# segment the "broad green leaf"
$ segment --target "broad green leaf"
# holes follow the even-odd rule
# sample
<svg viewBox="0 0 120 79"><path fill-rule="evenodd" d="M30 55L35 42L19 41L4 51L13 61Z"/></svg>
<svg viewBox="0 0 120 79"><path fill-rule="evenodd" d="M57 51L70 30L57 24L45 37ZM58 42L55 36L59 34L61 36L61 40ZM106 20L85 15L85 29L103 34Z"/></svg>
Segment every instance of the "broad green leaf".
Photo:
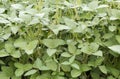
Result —
<svg viewBox="0 0 120 79"><path fill-rule="evenodd" d="M26 48L27 44L27 42L22 38L18 38L20 39L16 39L14 43L14 45L15 47L23 49Z"/></svg>
<svg viewBox="0 0 120 79"><path fill-rule="evenodd" d="M8 20L1 18L0 19L0 24L5 24L10 23Z"/></svg>
<svg viewBox="0 0 120 79"><path fill-rule="evenodd" d="M4 73L0 72L0 78L3 79L10 79L10 77L5 75Z"/></svg>
<svg viewBox="0 0 120 79"><path fill-rule="evenodd" d="M107 70L105 66L99 66L99 68L101 71L102 72L105 74L107 74Z"/></svg>
<svg viewBox="0 0 120 79"><path fill-rule="evenodd" d="M34 66L31 64L24 64L23 68L24 70L25 71L31 70L30 69Z"/></svg>
<svg viewBox="0 0 120 79"><path fill-rule="evenodd" d="M43 42L43 44L50 48L55 48L59 46L60 45L64 45L65 44L64 40L60 39L44 39Z"/></svg>
<svg viewBox="0 0 120 79"><path fill-rule="evenodd" d="M71 63L67 61L65 61L60 64L66 65L70 65Z"/></svg>
<svg viewBox="0 0 120 79"><path fill-rule="evenodd" d="M0 8L0 14L4 12L5 12L5 8Z"/></svg>
<svg viewBox="0 0 120 79"><path fill-rule="evenodd" d="M11 7L17 10L18 8L18 10L22 10L24 7L20 4L12 4Z"/></svg>
<svg viewBox="0 0 120 79"><path fill-rule="evenodd" d="M18 77L22 75L24 72L24 70L22 69L16 69L15 71L15 75Z"/></svg>
<svg viewBox="0 0 120 79"><path fill-rule="evenodd" d="M81 71L79 70L74 69L71 71L71 75L74 79L74 77L77 77L81 75Z"/></svg>
<svg viewBox="0 0 120 79"><path fill-rule="evenodd" d="M73 57L69 58L69 62L71 63L74 62L75 58L75 56L71 56Z"/></svg>
<svg viewBox="0 0 120 79"><path fill-rule="evenodd" d="M40 23L39 19L38 18L34 18L28 25L32 25Z"/></svg>
<svg viewBox="0 0 120 79"><path fill-rule="evenodd" d="M62 70L66 72L67 72L71 71L71 67L68 65L61 65Z"/></svg>
<svg viewBox="0 0 120 79"><path fill-rule="evenodd" d="M7 33L3 35L2 38L6 40L11 36L11 33Z"/></svg>
<svg viewBox="0 0 120 79"><path fill-rule="evenodd" d="M76 48L75 45L69 44L68 47L69 52L74 54L76 52Z"/></svg>
<svg viewBox="0 0 120 79"><path fill-rule="evenodd" d="M63 25L50 25L52 26L48 26L56 35L60 32L59 31L65 30L69 30L70 28L70 27Z"/></svg>
<svg viewBox="0 0 120 79"><path fill-rule="evenodd" d="M117 29L116 26L109 26L109 30L112 32L116 30Z"/></svg>
<svg viewBox="0 0 120 79"><path fill-rule="evenodd" d="M15 51L9 54L13 57L16 58L20 58L21 56L21 54L19 50Z"/></svg>
<svg viewBox="0 0 120 79"><path fill-rule="evenodd" d="M120 44L120 35L116 35L116 39Z"/></svg>
<svg viewBox="0 0 120 79"><path fill-rule="evenodd" d="M108 47L108 48L117 53L120 54L120 45L115 45Z"/></svg>
<svg viewBox="0 0 120 79"><path fill-rule="evenodd" d="M88 66L88 64L83 64L80 66L80 70L83 72L91 70L91 68L92 67Z"/></svg>
<svg viewBox="0 0 120 79"><path fill-rule="evenodd" d="M1 68L3 72L6 76L11 77L14 75L14 71L13 71L12 67L2 66Z"/></svg>
<svg viewBox="0 0 120 79"><path fill-rule="evenodd" d="M89 3L88 6L89 8L93 10L97 9L99 1L93 1Z"/></svg>
<svg viewBox="0 0 120 79"><path fill-rule="evenodd" d="M5 57L10 55L4 50L0 50L0 57Z"/></svg>
<svg viewBox="0 0 120 79"><path fill-rule="evenodd" d="M17 63L14 64L16 68L21 69L23 69L24 65L20 63L15 62Z"/></svg>
<svg viewBox="0 0 120 79"><path fill-rule="evenodd" d="M12 33L16 34L18 32L19 28L18 26L12 26L11 29Z"/></svg>
<svg viewBox="0 0 120 79"><path fill-rule="evenodd" d="M51 56L56 53L57 50L55 49L47 49L47 53L50 57Z"/></svg>
<svg viewBox="0 0 120 79"><path fill-rule="evenodd" d="M94 53L93 54L93 55L98 56L103 56L103 52L102 51L98 51Z"/></svg>
<svg viewBox="0 0 120 79"><path fill-rule="evenodd" d="M29 43L24 49L25 51L28 55L32 54L38 43L38 40L34 40L30 42Z"/></svg>
<svg viewBox="0 0 120 79"><path fill-rule="evenodd" d="M109 74L110 73L116 78L119 76L120 72L119 70L113 67L107 67L108 69Z"/></svg>
<svg viewBox="0 0 120 79"><path fill-rule="evenodd" d="M69 52L65 52L60 55L63 57L71 57L71 54L67 53Z"/></svg>
<svg viewBox="0 0 120 79"><path fill-rule="evenodd" d="M33 66L35 68L41 69L42 63L42 61L38 58L37 58L34 63Z"/></svg>
<svg viewBox="0 0 120 79"><path fill-rule="evenodd" d="M28 76L36 73L38 71L34 69L31 70L27 72L26 72L24 76Z"/></svg>
<svg viewBox="0 0 120 79"><path fill-rule="evenodd" d="M70 65L72 66L72 67L79 70L80 69L78 64L74 63Z"/></svg>
<svg viewBox="0 0 120 79"><path fill-rule="evenodd" d="M47 62L46 65L50 70L56 71L57 69L57 63L54 61L49 61L51 62Z"/></svg>
<svg viewBox="0 0 120 79"><path fill-rule="evenodd" d="M15 49L13 45L10 41L9 41L5 43L5 50L9 53L13 52Z"/></svg>
<svg viewBox="0 0 120 79"><path fill-rule="evenodd" d="M64 19L65 24L71 28L73 28L78 24L72 19L70 19L66 17L62 18Z"/></svg>
<svg viewBox="0 0 120 79"><path fill-rule="evenodd" d="M112 76L108 76L107 79L117 79Z"/></svg>

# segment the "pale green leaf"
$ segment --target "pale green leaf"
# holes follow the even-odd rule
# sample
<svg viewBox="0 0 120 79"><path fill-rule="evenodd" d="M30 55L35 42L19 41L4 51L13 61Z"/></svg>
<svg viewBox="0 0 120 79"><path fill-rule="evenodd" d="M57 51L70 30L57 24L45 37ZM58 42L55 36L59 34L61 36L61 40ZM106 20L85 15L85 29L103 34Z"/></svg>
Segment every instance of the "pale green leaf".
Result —
<svg viewBox="0 0 120 79"><path fill-rule="evenodd" d="M15 72L15 74L17 77L22 75L24 72L24 70L22 69L16 69Z"/></svg>
<svg viewBox="0 0 120 79"><path fill-rule="evenodd" d="M116 39L120 44L120 35L116 35Z"/></svg>
<svg viewBox="0 0 120 79"><path fill-rule="evenodd" d="M102 72L105 74L107 74L107 70L105 66L99 66L99 68L101 71Z"/></svg>
<svg viewBox="0 0 120 79"><path fill-rule="evenodd" d="M73 77L77 77L81 75L81 71L79 70L73 69L71 72L71 76Z"/></svg>
<svg viewBox="0 0 120 79"><path fill-rule="evenodd" d="M47 49L47 53L50 57L51 56L56 53L57 50L55 49Z"/></svg>
<svg viewBox="0 0 120 79"><path fill-rule="evenodd" d="M60 45L64 45L65 44L64 40L60 39L44 39L43 42L43 44L50 48L55 48L59 46Z"/></svg>
<svg viewBox="0 0 120 79"><path fill-rule="evenodd" d="M28 76L36 73L38 71L34 69L31 69L33 70L28 70L30 71L26 72L24 76Z"/></svg>
<svg viewBox="0 0 120 79"><path fill-rule="evenodd" d="M108 48L117 53L120 54L120 45L115 45L108 47Z"/></svg>
<svg viewBox="0 0 120 79"><path fill-rule="evenodd" d="M80 69L78 64L74 63L70 65L73 66L71 67L78 69L79 70Z"/></svg>
<svg viewBox="0 0 120 79"><path fill-rule="evenodd" d="M5 57L10 55L4 50L0 50L0 57Z"/></svg>

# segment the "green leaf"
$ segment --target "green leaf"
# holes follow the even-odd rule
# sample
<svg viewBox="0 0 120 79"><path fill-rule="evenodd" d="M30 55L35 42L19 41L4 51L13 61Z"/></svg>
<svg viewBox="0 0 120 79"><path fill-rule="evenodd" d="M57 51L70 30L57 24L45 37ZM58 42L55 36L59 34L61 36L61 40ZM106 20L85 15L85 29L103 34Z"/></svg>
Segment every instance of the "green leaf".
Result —
<svg viewBox="0 0 120 79"><path fill-rule="evenodd" d="M44 39L43 42L43 44L50 48L55 48L59 46L60 45L64 45L66 43L61 39Z"/></svg>
<svg viewBox="0 0 120 79"><path fill-rule="evenodd" d="M24 64L23 68L24 70L25 71L31 70L30 69L34 66L31 64Z"/></svg>
<svg viewBox="0 0 120 79"><path fill-rule="evenodd" d="M68 49L70 53L75 53L76 51L76 49L75 45L69 44L68 47Z"/></svg>
<svg viewBox="0 0 120 79"><path fill-rule="evenodd" d="M91 68L92 67L88 66L88 64L83 64L80 66L80 70L83 72L91 70Z"/></svg>
<svg viewBox="0 0 120 79"><path fill-rule="evenodd" d="M60 32L59 31L65 30L69 30L70 28L70 27L63 25L50 25L52 26L48 26L56 35Z"/></svg>
<svg viewBox="0 0 120 79"><path fill-rule="evenodd" d="M18 32L19 28L18 26L12 26L11 29L12 33L15 34Z"/></svg>
<svg viewBox="0 0 120 79"><path fill-rule="evenodd" d="M98 56L103 56L103 52L102 51L98 51L94 53L93 54L93 55Z"/></svg>
<svg viewBox="0 0 120 79"><path fill-rule="evenodd" d="M38 71L34 69L31 69L33 70L28 70L30 71L26 72L24 76L28 76L36 73Z"/></svg>
<svg viewBox="0 0 120 79"><path fill-rule="evenodd" d="M81 75L81 71L79 70L74 69L71 71L71 75L74 79L74 77L77 77Z"/></svg>
<svg viewBox="0 0 120 79"><path fill-rule="evenodd" d="M74 63L70 65L73 66L71 67L78 69L79 70L80 69L78 64Z"/></svg>
<svg viewBox="0 0 120 79"><path fill-rule="evenodd" d="M51 56L56 53L57 50L55 49L47 49L47 53L50 57Z"/></svg>
<svg viewBox="0 0 120 79"><path fill-rule="evenodd" d="M9 42L9 41L5 43L5 48L8 53L10 53L14 51L15 49L11 42Z"/></svg>
<svg viewBox="0 0 120 79"><path fill-rule="evenodd" d="M105 74L107 74L107 70L105 66L99 66L99 68L101 71L102 72Z"/></svg>
<svg viewBox="0 0 120 79"><path fill-rule="evenodd" d="M5 8L0 8L0 14L4 12L5 12Z"/></svg>
<svg viewBox="0 0 120 79"><path fill-rule="evenodd" d="M116 30L117 29L116 26L109 26L109 30L112 32Z"/></svg>
<svg viewBox="0 0 120 79"><path fill-rule="evenodd" d="M21 76L24 72L24 70L22 69L16 69L15 74L17 77Z"/></svg>
<svg viewBox="0 0 120 79"><path fill-rule="evenodd" d="M62 18L64 19L65 24L71 28L73 28L78 25L77 24L73 19L70 19L66 17Z"/></svg>
<svg viewBox="0 0 120 79"><path fill-rule="evenodd" d="M75 56L72 56L69 60L70 63L74 62L75 58Z"/></svg>
<svg viewBox="0 0 120 79"><path fill-rule="evenodd" d="M115 78L119 78L118 77L120 73L120 71L117 69L113 67L106 67L108 68L108 72L112 74Z"/></svg>
<svg viewBox="0 0 120 79"><path fill-rule="evenodd" d="M29 43L24 49L25 51L28 55L32 54L38 43L38 40L34 40L30 42Z"/></svg>
<svg viewBox="0 0 120 79"><path fill-rule="evenodd" d="M17 10L18 8L18 10L22 10L24 7L20 4L12 4L11 7Z"/></svg>
<svg viewBox="0 0 120 79"><path fill-rule="evenodd" d="M0 50L0 57L5 57L10 55L4 50Z"/></svg>
<svg viewBox="0 0 120 79"><path fill-rule="evenodd" d="M34 63L33 66L35 68L41 69L42 63L42 61L38 58L37 58Z"/></svg>
<svg viewBox="0 0 120 79"><path fill-rule="evenodd" d="M16 58L20 58L21 56L21 54L19 50L17 50L9 54L13 57Z"/></svg>
<svg viewBox="0 0 120 79"><path fill-rule="evenodd" d="M65 52L60 55L63 57L71 57L72 55L67 52Z"/></svg>
<svg viewBox="0 0 120 79"><path fill-rule="evenodd" d="M14 45L15 47L23 49L26 48L27 44L27 42L22 38L18 38L20 39L16 39L14 43Z"/></svg>
<svg viewBox="0 0 120 79"><path fill-rule="evenodd" d="M19 63L18 64L17 62L13 65L17 68L21 69L25 66L23 64Z"/></svg>
<svg viewBox="0 0 120 79"><path fill-rule="evenodd" d="M14 71L13 71L12 67L2 66L1 68L4 74L6 74L6 76L11 77L14 75Z"/></svg>
<svg viewBox="0 0 120 79"><path fill-rule="evenodd" d="M120 35L116 35L116 39L120 44Z"/></svg>
<svg viewBox="0 0 120 79"><path fill-rule="evenodd" d="M57 63L54 61L50 61L46 63L47 68L51 70L56 71L57 69Z"/></svg>
<svg viewBox="0 0 120 79"><path fill-rule="evenodd" d="M4 73L0 72L0 78L3 79L10 79L10 77L6 76Z"/></svg>
<svg viewBox="0 0 120 79"><path fill-rule="evenodd" d="M108 48L117 53L120 54L120 45L115 45L108 47Z"/></svg>

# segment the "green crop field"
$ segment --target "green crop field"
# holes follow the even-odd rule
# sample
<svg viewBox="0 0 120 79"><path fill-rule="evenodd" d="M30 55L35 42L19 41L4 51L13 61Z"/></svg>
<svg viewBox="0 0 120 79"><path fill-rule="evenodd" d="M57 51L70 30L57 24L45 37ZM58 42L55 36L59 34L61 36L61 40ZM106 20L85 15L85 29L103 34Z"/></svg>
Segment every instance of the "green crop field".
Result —
<svg viewBox="0 0 120 79"><path fill-rule="evenodd" d="M120 0L0 0L0 79L120 79Z"/></svg>

